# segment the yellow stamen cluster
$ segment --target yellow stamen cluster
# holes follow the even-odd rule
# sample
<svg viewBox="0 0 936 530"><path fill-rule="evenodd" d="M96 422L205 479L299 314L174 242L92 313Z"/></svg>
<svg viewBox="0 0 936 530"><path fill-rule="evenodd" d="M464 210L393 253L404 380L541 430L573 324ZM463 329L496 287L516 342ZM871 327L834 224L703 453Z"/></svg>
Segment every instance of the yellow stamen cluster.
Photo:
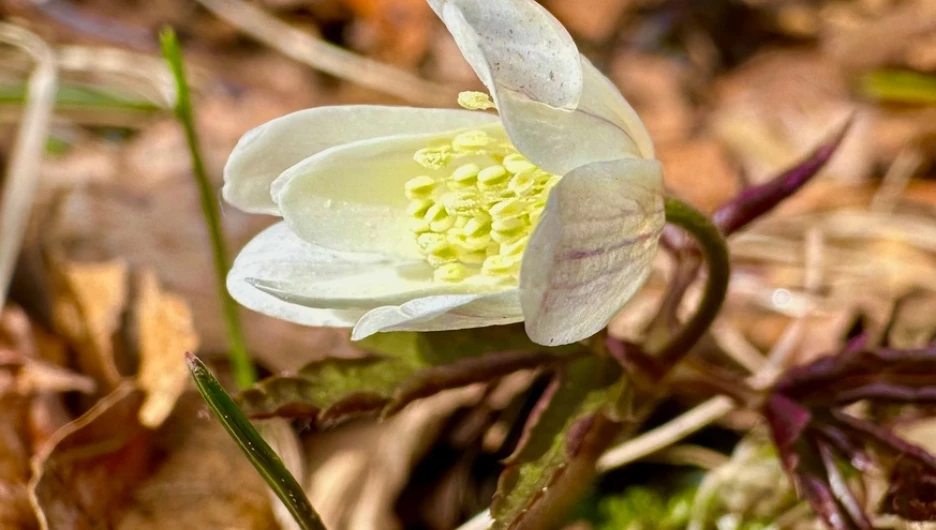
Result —
<svg viewBox="0 0 936 530"><path fill-rule="evenodd" d="M433 267L435 280L453 282L478 274L504 279L518 277L523 252L545 206L549 191L560 178L536 167L507 143L494 138L479 129L458 134L450 142L425 148L415 154L414 159L425 168L435 170L446 169L444 177L417 176L405 183L405 194L410 201L407 212L412 218L411 229L424 256Z"/></svg>

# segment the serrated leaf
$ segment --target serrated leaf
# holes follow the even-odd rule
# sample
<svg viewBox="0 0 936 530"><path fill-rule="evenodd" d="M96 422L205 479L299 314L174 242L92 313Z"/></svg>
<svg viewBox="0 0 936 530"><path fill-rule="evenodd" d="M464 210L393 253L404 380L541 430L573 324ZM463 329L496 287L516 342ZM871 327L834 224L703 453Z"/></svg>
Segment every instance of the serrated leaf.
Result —
<svg viewBox="0 0 936 530"><path fill-rule="evenodd" d="M610 410L627 383L627 379L612 377L620 373L613 361L589 356L570 362L557 376L557 382L543 396L549 402L539 405L532 415L520 446L501 476L491 509L495 522L492 529L544 529L555 523L577 499L595 473L594 463L619 429L619 424L610 419Z"/></svg>
<svg viewBox="0 0 936 530"><path fill-rule="evenodd" d="M355 344L368 352L361 358L330 358L310 363L294 374L268 378L240 395L239 400L245 411L253 417L281 416L307 419L319 425L331 423L351 415L376 411L395 412L413 400L430 395L442 390L490 380L519 370L557 361L578 347L544 348L530 342L520 326L504 326L491 328L431 333L381 333Z"/></svg>

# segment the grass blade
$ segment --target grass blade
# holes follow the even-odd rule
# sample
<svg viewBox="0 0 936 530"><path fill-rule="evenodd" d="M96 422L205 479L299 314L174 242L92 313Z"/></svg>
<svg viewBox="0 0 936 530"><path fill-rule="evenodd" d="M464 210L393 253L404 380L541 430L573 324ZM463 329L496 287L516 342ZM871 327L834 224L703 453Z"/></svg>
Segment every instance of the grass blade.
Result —
<svg viewBox="0 0 936 530"><path fill-rule="evenodd" d="M242 389L252 385L256 380L256 371L247 351L246 344L236 304L226 289L226 276L228 271L227 254L215 191L208 177L201 155L188 85L185 76L181 49L175 34L170 28L162 32L160 37L164 57L169 65L176 82L176 95L175 114L183 127L192 159L193 173L198 185L203 213L211 239L215 270L224 319L226 324L232 369L237 383Z"/></svg>
<svg viewBox="0 0 936 530"><path fill-rule="evenodd" d="M295 478L290 474L281 460L270 447L203 363L196 357L189 353L186 357L189 368L192 373L199 391L226 430L236 442L269 486L290 512L302 530L327 530Z"/></svg>

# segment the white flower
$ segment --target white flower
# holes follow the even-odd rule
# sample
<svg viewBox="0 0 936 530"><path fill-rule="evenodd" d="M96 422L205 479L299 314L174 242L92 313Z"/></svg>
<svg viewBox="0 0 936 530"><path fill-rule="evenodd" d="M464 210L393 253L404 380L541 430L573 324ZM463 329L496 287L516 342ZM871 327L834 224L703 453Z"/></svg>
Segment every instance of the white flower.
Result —
<svg viewBox="0 0 936 530"><path fill-rule="evenodd" d="M345 106L310 109L283 116L245 134L225 166L224 198L245 211L281 215L285 220L256 236L239 255L228 278L228 290L243 305L266 314L307 325L352 327L355 340L380 331L432 331L524 322L531 340L544 345L569 344L600 331L646 280L664 222L662 172L644 125L613 84L580 54L568 33L547 11L532 0L428 0L491 95L465 92L458 102L474 111L371 106ZM479 110L496 107L499 115Z"/></svg>

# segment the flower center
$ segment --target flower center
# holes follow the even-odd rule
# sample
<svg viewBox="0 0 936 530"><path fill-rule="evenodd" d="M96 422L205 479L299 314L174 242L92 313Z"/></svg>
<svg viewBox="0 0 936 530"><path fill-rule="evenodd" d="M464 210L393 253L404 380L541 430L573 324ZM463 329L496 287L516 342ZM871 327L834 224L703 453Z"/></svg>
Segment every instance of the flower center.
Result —
<svg viewBox="0 0 936 530"><path fill-rule="evenodd" d="M434 279L453 283L478 274L505 281L518 278L523 251L544 209L550 189L557 183L560 177L538 168L519 154L513 146L478 129L459 133L449 142L424 148L415 153L414 159L425 168L436 170L445 169L443 177L418 176L405 183L405 194L410 201L407 212L412 218L411 230L422 253L434 270Z"/></svg>

